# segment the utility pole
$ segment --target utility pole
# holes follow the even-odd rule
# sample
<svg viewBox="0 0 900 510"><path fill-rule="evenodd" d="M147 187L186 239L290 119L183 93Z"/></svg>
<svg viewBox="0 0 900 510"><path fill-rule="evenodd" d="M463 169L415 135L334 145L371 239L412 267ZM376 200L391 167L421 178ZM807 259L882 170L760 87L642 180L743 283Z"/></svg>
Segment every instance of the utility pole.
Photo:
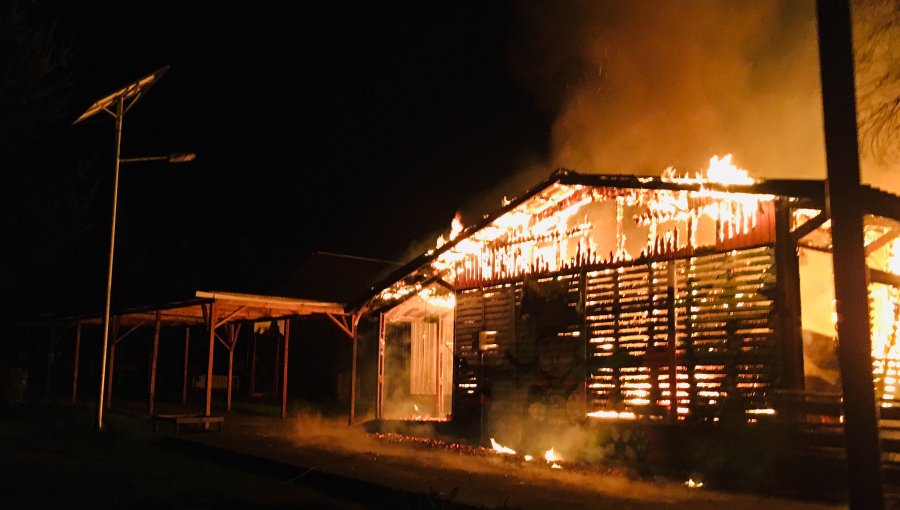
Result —
<svg viewBox="0 0 900 510"><path fill-rule="evenodd" d="M849 0L817 0L818 34L827 172L827 209L832 222L833 265L837 316L838 354L843 388L844 432L847 457L850 510L872 510L884 508L878 424L873 382L866 268L863 231L863 211L859 200L860 176L857 123L856 115L852 31Z"/></svg>

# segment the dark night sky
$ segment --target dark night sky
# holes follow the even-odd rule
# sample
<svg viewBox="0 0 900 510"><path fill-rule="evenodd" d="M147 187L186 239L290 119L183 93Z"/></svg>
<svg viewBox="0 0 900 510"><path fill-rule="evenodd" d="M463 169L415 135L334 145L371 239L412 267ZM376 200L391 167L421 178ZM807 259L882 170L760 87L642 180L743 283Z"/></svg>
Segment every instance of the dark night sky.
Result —
<svg viewBox="0 0 900 510"><path fill-rule="evenodd" d="M230 6L225 3L155 2L132 6L118 2L86 1L48 3L40 13L57 22L57 39L72 46L71 120L99 96L168 63L172 69L126 116L123 141L124 157L191 150L200 156L194 164L179 166L148 164L123 167L114 294L123 302L144 302L186 296L196 289L275 292L284 278L299 267L310 250L326 250L393 259L406 256L412 244L447 226L452 216L474 191L495 187L531 161L546 159L552 117L540 109L510 71L509 39L514 10L506 2L461 2L430 6L381 3L255 3ZM88 165L88 178L99 182L90 210L94 224L67 249L54 270L62 274L40 292L57 288L60 300L38 300L36 309L51 308L76 296L82 308L100 309L108 227L113 122L100 116L82 126L59 128L50 143L77 144Z"/></svg>
<svg viewBox="0 0 900 510"><path fill-rule="evenodd" d="M671 165L686 173L703 169L712 155L734 154L735 162L756 177L822 178L824 164L814 2L810 0L694 0L689 2L527 1L428 3L363 2L269 3L155 2L138 4L96 0L0 0L0 62L11 61L12 74L0 69L0 227L9 248L0 253L0 310L99 310L103 300L112 182L113 121L102 116L72 128L71 121L96 99L166 64L172 69L125 117L124 156L196 151L199 160L188 165L141 164L122 169L114 294L119 303L146 303L188 296L198 289L303 295L302 289L284 287L314 249L389 259L406 259L445 230L459 209L466 225L559 166L585 172L653 174ZM46 40L32 34L55 25L51 47L71 49L62 71L44 77ZM28 144L11 147L19 125L37 124Z"/></svg>

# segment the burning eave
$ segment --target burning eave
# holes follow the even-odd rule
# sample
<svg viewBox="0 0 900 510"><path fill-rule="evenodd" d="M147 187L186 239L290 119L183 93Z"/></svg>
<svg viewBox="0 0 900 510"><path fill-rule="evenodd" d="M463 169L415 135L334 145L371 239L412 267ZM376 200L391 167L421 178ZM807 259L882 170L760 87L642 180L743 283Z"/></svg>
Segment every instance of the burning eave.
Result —
<svg viewBox="0 0 900 510"><path fill-rule="evenodd" d="M771 180L751 183L727 184L682 178L671 178L651 176L596 174L581 174L560 168L546 180L533 187L476 223L464 229L447 242L417 257L390 275L355 302L349 305L348 309L375 311L386 309L406 299L433 282L443 282L450 286L458 283L447 275L452 271L442 259L447 259L449 253L465 243L479 242L485 244L485 240L477 240L476 234L483 232L504 216L514 212L527 202L556 188L565 189L590 188L596 194L601 189L607 194L635 195L644 192L660 191L689 196L701 193L753 197L785 198L790 200L793 207L823 208L824 186L823 181L807 180ZM658 256L662 250L649 245L647 255ZM538 272L553 273L549 268L538 268ZM617 261L614 256L609 262L615 265Z"/></svg>

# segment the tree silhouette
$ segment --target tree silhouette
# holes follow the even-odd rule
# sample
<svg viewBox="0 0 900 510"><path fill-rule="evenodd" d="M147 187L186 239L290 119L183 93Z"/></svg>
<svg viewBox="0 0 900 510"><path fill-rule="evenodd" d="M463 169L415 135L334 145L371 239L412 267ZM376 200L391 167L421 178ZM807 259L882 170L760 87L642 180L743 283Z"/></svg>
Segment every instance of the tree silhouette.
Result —
<svg viewBox="0 0 900 510"><path fill-rule="evenodd" d="M0 302L10 314L16 313L16 308L32 308L24 303L43 294L44 298L57 292L56 284L63 279L62 274L77 275L77 253L75 240L90 228L89 208L99 182L87 172L97 157L85 151L71 131L70 92L72 88L72 45L58 36L55 21L48 11L35 0L4 0L0 5L0 232L3 236L0 258ZM48 298L42 307L53 307Z"/></svg>
<svg viewBox="0 0 900 510"><path fill-rule="evenodd" d="M853 0L855 60L860 144L863 151L883 162L897 162L900 157L900 141L897 136L900 129L900 46L900 4L895 0Z"/></svg>

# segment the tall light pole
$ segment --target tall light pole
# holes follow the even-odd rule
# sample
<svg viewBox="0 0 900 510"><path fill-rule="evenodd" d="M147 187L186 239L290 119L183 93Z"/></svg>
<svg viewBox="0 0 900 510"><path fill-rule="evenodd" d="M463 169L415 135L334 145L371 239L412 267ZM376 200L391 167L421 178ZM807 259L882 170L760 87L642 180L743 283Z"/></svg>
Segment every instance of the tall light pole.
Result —
<svg viewBox="0 0 900 510"><path fill-rule="evenodd" d="M102 331L102 343L100 385L97 418L97 428L102 431L103 424L104 402L107 356L109 333L110 311L116 224L118 192L118 186L120 163L122 130L124 115L151 86L168 70L170 66L165 66L149 75L118 90L104 97L97 101L75 120L74 125L100 112L106 112L115 118L115 158L112 209L112 216L105 304Z"/></svg>

